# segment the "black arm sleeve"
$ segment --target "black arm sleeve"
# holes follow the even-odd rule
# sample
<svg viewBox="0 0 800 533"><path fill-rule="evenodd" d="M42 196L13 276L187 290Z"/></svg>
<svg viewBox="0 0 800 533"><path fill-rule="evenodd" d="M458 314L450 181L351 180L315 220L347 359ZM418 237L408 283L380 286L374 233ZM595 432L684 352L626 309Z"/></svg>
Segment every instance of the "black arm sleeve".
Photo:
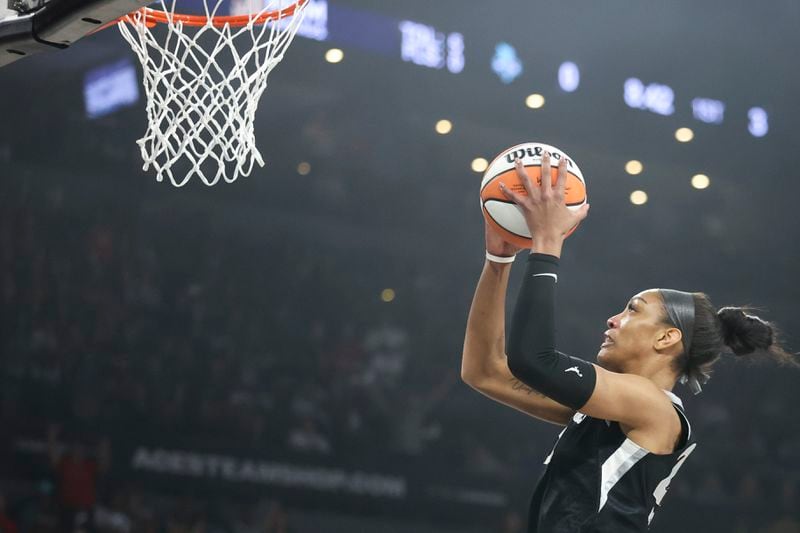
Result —
<svg viewBox="0 0 800 533"><path fill-rule="evenodd" d="M594 390L596 379L595 367L587 361L558 352L555 346L555 300L559 261L556 257L544 254L529 254L525 274L513 314L510 333L507 345L508 367L515 377L533 389L568 407L578 410L588 401Z"/></svg>

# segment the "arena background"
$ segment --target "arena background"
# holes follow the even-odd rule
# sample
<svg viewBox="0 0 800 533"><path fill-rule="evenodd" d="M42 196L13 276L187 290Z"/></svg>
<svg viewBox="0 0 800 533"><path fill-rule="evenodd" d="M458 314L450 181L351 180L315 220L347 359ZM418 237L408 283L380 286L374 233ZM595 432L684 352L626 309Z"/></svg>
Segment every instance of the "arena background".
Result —
<svg viewBox="0 0 800 533"><path fill-rule="evenodd" d="M503 2L322 0L328 16L294 42L260 103L255 134L267 165L232 185L172 187L143 172L136 142L145 129L141 71L115 28L83 40L69 49L16 62L0 71L0 417L0 530L54 531L65 505L63 472L51 466L49 451L84 449L84 482L65 488L93 501L101 531L352 532L524 532L526 504L558 430L487 400L459 381L460 354L469 303L483 262L483 234L472 162L520 141L538 140L558 146L578 160L587 179L592 214L565 246L558 314L561 349L593 359L606 321L638 290L661 286L706 291L717 304L752 304L781 326L789 349L800 350L796 276L800 269L797 216L800 76L797 67L799 4L791 0L762 2ZM653 532L800 532L800 433L798 372L725 359L699 397L679 386L700 445L672 483ZM464 38L463 60L401 56L403 20ZM691 103L697 97L725 104L721 124L697 120ZM568 60L579 68L581 82L571 93L559 86L559 67ZM698 191L689 182L698 172L710 177L710 187ZM677 143L674 132L682 126L694 130L692 142ZM699 116L719 121L719 106L711 102ZM636 206L629 199L634 190L646 191L648 202ZM546 99L539 110L525 106L533 92ZM331 47L344 51L340 64L325 61ZM626 161L643 162L640 175L625 173ZM449 135L434 130L441 119L452 121ZM516 270L508 298L513 304L519 274Z"/></svg>

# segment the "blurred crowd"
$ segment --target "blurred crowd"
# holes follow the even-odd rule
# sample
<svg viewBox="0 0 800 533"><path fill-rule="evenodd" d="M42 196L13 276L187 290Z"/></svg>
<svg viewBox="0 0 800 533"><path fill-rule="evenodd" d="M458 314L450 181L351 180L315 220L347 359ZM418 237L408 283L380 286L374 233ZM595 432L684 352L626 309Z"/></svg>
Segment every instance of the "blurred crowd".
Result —
<svg viewBox="0 0 800 533"><path fill-rule="evenodd" d="M425 284L403 279L404 265L380 265L395 271L397 301L381 301L381 277L364 278L369 269L352 267L353 257L283 236L262 243L189 215L168 232L159 225L169 218L148 218L136 204L94 212L74 203L61 189L31 186L10 180L0 183L4 207L0 211L0 420L4 428L0 466L0 532L89 531L200 533L211 531L282 533L305 531L281 503L265 500L214 503L193 494L170 494L114 474L114 436L220 449L389 464L400 458L498 483L525 483L532 489L557 431L490 403L459 382L460 339L473 286L464 286L460 301L428 299ZM786 399L793 381L778 369L727 367L698 399L689 399L689 412L700 447L674 481L666 505L674 516L684 503L740 514L737 531L779 533L800 531L798 484L800 477L800 426ZM505 533L524 531L519 509L498 517L496 530ZM19 435L45 444L28 455L31 465L17 464ZM752 371L770 379L747 380ZM368 249L358 261L369 261Z"/></svg>

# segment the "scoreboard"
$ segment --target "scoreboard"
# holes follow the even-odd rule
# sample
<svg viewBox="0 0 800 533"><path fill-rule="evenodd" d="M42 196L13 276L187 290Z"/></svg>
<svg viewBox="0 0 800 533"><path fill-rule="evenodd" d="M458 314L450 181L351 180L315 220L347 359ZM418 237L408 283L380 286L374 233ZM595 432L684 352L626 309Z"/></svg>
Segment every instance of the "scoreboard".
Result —
<svg viewBox="0 0 800 533"><path fill-rule="evenodd" d="M334 0L309 0L303 23L298 32L298 37L361 50L420 67L440 71L445 75L458 76L466 72L472 75L492 77L504 85L512 85L525 70L526 55L499 36L489 50L485 50L487 34L480 35L472 44L470 36L456 28L440 28L422 21L388 16L380 13L351 7ZM613 80L603 79L604 83L618 84L619 103L631 108L664 116L673 115L678 107L691 110L691 116L698 122L722 126L728 119L725 101L705 95L678 96L673 88L657 80L644 80L631 75L625 79ZM112 66L87 73L85 84L87 115L93 117L134 102L138 94L129 74L133 66ZM764 105L746 109L746 116L735 117L730 122L747 125L747 131L754 137L763 137L769 133L769 116ZM579 91L582 81L581 65L565 57L558 68L556 82L561 90L568 93ZM258 9L258 0L231 0L222 8L233 15L245 15ZM192 2L202 11L202 0L187 0L191 11ZM112 78L104 79L103 72ZM124 96L118 97L117 90Z"/></svg>

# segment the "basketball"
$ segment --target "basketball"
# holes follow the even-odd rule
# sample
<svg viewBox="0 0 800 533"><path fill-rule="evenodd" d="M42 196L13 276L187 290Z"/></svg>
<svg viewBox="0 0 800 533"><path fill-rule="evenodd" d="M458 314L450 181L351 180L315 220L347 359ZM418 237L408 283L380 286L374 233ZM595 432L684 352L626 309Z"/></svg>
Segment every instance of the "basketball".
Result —
<svg viewBox="0 0 800 533"><path fill-rule="evenodd" d="M530 178L537 186L541 186L541 166L542 154L546 151L551 154L551 183L555 186L557 180L558 164L562 158L566 158L568 175L565 187L565 203L572 210L578 210L586 203L587 199L585 180L577 163L562 150L546 144L535 142L528 142L508 148L501 153L490 163L481 181L480 194L481 209L487 222L502 235L507 242L523 248L531 248L532 244L531 235L521 209L504 194L498 185L502 182L514 192L527 196L527 192L517 175L515 169L516 160L521 159ZM575 225L566 235L571 235L579 225Z"/></svg>

